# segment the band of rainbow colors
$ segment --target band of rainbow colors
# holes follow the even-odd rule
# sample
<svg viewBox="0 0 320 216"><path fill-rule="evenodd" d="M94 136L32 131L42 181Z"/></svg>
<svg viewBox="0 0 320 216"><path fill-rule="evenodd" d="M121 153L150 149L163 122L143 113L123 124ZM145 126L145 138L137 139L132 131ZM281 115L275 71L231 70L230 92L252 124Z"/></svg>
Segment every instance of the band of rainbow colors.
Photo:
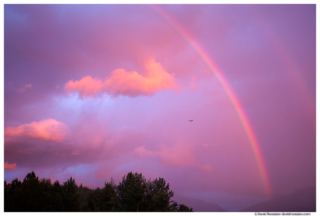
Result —
<svg viewBox="0 0 320 216"><path fill-rule="evenodd" d="M182 27L172 18L164 11L159 7L155 5L148 5L159 15L177 32L187 41L201 58L210 70L216 77L224 89L226 93L234 107L237 113L245 131L248 138L258 164L259 169L262 180L265 187L265 191L268 197L271 198L271 187L268 176L265 163L263 157L253 130L247 117L240 103L231 87L226 80L223 75L220 71L217 66L201 46L193 39L191 35L186 32L183 27Z"/></svg>

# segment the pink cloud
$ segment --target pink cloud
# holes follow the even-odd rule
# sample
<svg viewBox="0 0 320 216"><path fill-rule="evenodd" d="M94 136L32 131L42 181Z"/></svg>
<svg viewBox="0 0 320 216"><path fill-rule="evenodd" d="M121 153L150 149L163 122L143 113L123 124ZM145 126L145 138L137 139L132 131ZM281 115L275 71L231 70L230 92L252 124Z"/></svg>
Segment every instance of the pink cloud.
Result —
<svg viewBox="0 0 320 216"><path fill-rule="evenodd" d="M187 145L177 144L171 147L163 146L160 147L160 151L151 151L147 150L144 146L140 146L134 149L133 153L138 156L141 157L160 157L162 161L162 165L165 166L177 166L182 168L185 167L195 167L199 168L203 171L207 172L211 172L213 167L209 164L203 165L198 162L193 153L193 147Z"/></svg>
<svg viewBox="0 0 320 216"><path fill-rule="evenodd" d="M19 92L23 92L27 90L27 89L32 87L32 84L27 84L23 87L18 89L17 91Z"/></svg>
<svg viewBox="0 0 320 216"><path fill-rule="evenodd" d="M65 87L69 92L76 91L80 92L82 95L87 96L97 93L97 92L102 90L102 84L101 80L94 79L90 76L86 76L79 81L75 81L71 80L66 83Z"/></svg>
<svg viewBox="0 0 320 216"><path fill-rule="evenodd" d="M164 146L158 154L162 158L163 162L163 165L170 166L190 167L200 166L196 159L192 153L192 151L191 147L184 145L176 145L172 147L170 147Z"/></svg>
<svg viewBox="0 0 320 216"><path fill-rule="evenodd" d="M156 156L156 153L153 152L146 149L144 148L146 147L140 146L134 149L134 154L138 155L140 157L152 156Z"/></svg>
<svg viewBox="0 0 320 216"><path fill-rule="evenodd" d="M178 90L178 88L173 75L171 75L163 69L160 63L155 62L154 60L150 60L145 66L146 70L145 76L143 76L136 71L128 72L123 69L117 69L112 72L111 76L104 81L94 78L87 76L78 81L71 80L66 83L65 88L68 92L72 92L76 91L85 96L89 96L96 93L101 92L106 92L113 96L123 95L127 96L134 97L141 95L153 95L155 92L160 91L165 89Z"/></svg>
<svg viewBox="0 0 320 216"><path fill-rule="evenodd" d="M190 85L190 88L193 89L195 88L195 85L193 81L192 81Z"/></svg>
<svg viewBox="0 0 320 216"><path fill-rule="evenodd" d="M6 162L5 161L4 168L5 169L15 169L16 167L16 163L10 164Z"/></svg>
<svg viewBox="0 0 320 216"><path fill-rule="evenodd" d="M213 168L210 164L205 164L202 168L202 170L208 172L212 172Z"/></svg>
<svg viewBox="0 0 320 216"><path fill-rule="evenodd" d="M5 136L14 136L29 137L38 138L46 140L59 141L65 138L66 135L68 130L68 127L63 123L50 118L48 119L37 122L32 122L28 124L21 125L17 127L7 127L4 132Z"/></svg>

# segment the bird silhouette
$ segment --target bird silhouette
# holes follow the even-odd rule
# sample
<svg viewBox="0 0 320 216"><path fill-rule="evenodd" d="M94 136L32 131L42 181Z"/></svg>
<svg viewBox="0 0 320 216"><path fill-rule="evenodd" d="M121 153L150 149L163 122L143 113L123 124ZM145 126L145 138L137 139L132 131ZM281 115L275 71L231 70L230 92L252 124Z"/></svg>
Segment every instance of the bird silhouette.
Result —
<svg viewBox="0 0 320 216"><path fill-rule="evenodd" d="M194 120L189 120L187 121L192 122Z"/></svg>

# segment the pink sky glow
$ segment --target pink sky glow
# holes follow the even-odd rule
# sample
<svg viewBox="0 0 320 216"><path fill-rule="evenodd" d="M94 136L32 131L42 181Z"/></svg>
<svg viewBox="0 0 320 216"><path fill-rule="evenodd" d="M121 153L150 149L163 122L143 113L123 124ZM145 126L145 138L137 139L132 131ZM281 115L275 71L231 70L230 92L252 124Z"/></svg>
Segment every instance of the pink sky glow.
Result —
<svg viewBox="0 0 320 216"><path fill-rule="evenodd" d="M316 5L69 5L4 5L4 180L11 181L15 178L22 180L28 172L35 171L37 176L63 182L72 176L77 182L92 188L101 187L112 178L117 182L129 171L142 173L147 179L162 177L168 182L175 194L216 203L228 210L237 211L258 202L316 184L316 121L315 117L316 67ZM226 199L215 199L222 194Z"/></svg>

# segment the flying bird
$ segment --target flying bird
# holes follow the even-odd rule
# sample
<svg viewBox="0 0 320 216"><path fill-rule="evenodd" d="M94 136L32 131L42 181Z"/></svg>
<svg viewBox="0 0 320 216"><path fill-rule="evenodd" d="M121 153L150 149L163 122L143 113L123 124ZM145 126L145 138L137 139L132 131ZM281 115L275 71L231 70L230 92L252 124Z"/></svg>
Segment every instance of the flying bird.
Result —
<svg viewBox="0 0 320 216"><path fill-rule="evenodd" d="M192 122L194 120L189 120L187 121Z"/></svg>

